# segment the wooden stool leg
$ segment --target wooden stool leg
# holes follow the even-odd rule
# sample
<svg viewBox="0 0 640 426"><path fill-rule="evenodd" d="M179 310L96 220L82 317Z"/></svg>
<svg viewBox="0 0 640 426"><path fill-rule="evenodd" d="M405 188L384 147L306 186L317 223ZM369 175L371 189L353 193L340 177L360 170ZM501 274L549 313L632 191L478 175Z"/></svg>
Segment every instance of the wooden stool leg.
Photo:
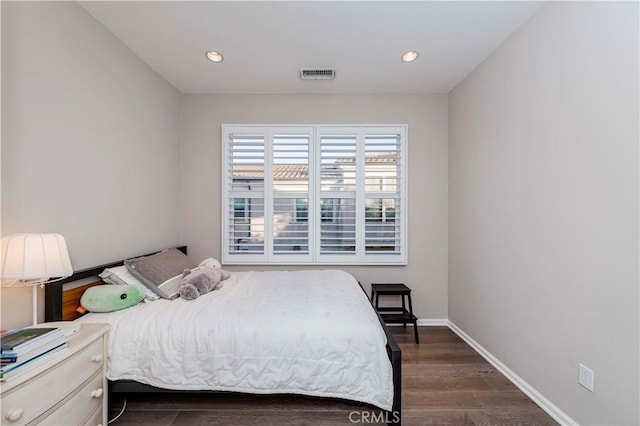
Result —
<svg viewBox="0 0 640 426"><path fill-rule="evenodd" d="M419 344L419 338L417 324L417 320L414 320L413 322L414 332L416 344ZM409 309L410 314L413 315L412 304L411 296L409 293L408 297Z"/></svg>
<svg viewBox="0 0 640 426"><path fill-rule="evenodd" d="M411 294L408 295L409 311L412 316L413 314L412 305Z"/></svg>

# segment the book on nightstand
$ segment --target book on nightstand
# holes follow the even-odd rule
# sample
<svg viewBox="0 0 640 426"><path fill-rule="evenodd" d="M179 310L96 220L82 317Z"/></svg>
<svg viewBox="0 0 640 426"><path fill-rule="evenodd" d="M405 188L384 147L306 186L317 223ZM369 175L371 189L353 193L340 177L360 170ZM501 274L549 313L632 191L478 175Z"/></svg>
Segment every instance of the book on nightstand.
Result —
<svg viewBox="0 0 640 426"><path fill-rule="evenodd" d="M47 342L27 352L22 351L20 352L5 352L0 355L0 363L3 365L9 363L20 363L28 360L66 343L66 339L64 336L60 336L53 340Z"/></svg>
<svg viewBox="0 0 640 426"><path fill-rule="evenodd" d="M24 366L60 350L67 346L67 339L59 329L55 328L26 328L4 331L0 335L0 380L19 370Z"/></svg>
<svg viewBox="0 0 640 426"><path fill-rule="evenodd" d="M14 353L19 354L28 352L35 348L36 348L63 335L61 331L57 328L23 328L10 331L0 337L0 353Z"/></svg>
<svg viewBox="0 0 640 426"><path fill-rule="evenodd" d="M25 366L43 358L60 350L66 347L67 343L65 342L51 349L32 358L25 360L21 362L6 364L2 364L0 368L0 379L3 379L16 372L21 370Z"/></svg>

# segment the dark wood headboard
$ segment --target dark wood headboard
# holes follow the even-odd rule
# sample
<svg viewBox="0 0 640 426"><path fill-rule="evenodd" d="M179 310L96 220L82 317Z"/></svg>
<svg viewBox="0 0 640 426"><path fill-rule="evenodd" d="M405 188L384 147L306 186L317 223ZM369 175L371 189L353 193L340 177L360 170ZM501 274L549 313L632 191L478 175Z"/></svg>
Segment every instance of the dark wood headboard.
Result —
<svg viewBox="0 0 640 426"><path fill-rule="evenodd" d="M63 280L53 283L45 285L45 322L68 320L73 319L75 309L79 304L79 299L86 288L90 287L94 285L99 285L102 281L97 281L69 290L64 290L64 284L74 282L83 279L97 276L105 269L123 265L125 259L121 260L77 271L71 276ZM177 249L187 255L187 246L178 246ZM140 256L147 256L158 252L155 252Z"/></svg>

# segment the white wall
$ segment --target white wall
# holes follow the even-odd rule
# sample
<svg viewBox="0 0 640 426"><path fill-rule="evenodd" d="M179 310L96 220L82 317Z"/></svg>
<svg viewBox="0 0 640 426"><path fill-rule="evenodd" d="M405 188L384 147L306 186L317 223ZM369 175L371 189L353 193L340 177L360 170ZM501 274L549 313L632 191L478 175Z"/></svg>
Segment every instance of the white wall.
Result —
<svg viewBox="0 0 640 426"><path fill-rule="evenodd" d="M580 424L603 425L638 424L639 389L638 162L638 3L560 2L546 5L449 94L449 319ZM591 393L578 385L578 362L595 370L595 393Z"/></svg>
<svg viewBox="0 0 640 426"><path fill-rule="evenodd" d="M2 2L2 236L17 232L57 232L65 236L75 270L177 244L179 238L178 221L179 93L75 2ZM30 292L23 289L2 289L2 328L29 325L31 312Z"/></svg>
<svg viewBox="0 0 640 426"><path fill-rule="evenodd" d="M221 250L220 230L221 210L221 124L409 124L409 262L409 266L345 267L367 286L372 282L404 282L413 289L414 310L419 318L447 318L447 95L418 96L384 95L370 96L346 95L185 95L181 97L181 184L180 216L182 242L188 245L190 256L197 261L209 256L220 258ZM270 269L282 269L288 267L278 266Z"/></svg>

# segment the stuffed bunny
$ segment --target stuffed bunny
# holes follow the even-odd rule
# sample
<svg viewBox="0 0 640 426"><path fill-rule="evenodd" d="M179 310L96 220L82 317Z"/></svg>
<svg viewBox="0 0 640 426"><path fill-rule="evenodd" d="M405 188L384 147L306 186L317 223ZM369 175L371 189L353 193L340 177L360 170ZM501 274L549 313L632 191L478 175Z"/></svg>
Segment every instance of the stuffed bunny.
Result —
<svg viewBox="0 0 640 426"><path fill-rule="evenodd" d="M218 269L222 271L222 280L226 280L230 277L230 273L228 271L221 269L221 265L219 261L216 259L212 258L208 258L199 263L199 267L213 269Z"/></svg>
<svg viewBox="0 0 640 426"><path fill-rule="evenodd" d="M194 299L215 289L218 284L222 281L222 269L196 268L194 270L186 269L183 273L183 278L178 290L178 292L182 298L189 300Z"/></svg>

